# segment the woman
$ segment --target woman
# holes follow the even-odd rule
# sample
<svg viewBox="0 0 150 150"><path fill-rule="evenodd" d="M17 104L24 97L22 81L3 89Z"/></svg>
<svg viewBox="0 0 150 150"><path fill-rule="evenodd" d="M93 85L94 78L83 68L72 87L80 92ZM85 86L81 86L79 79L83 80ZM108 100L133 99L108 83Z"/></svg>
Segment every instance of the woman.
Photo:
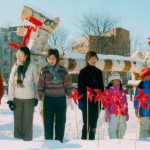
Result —
<svg viewBox="0 0 150 150"><path fill-rule="evenodd" d="M43 95L44 95L44 105L43 109L44 119L44 127L45 139L51 140L52 139L58 140L62 142L63 142L64 133L65 129L66 117L66 95L70 95L72 90L72 86L70 77L67 71L63 66L59 65L59 54L58 50L54 49L49 49L46 54L47 65L43 68L42 69L39 77L38 86L38 94L41 100ZM55 135L53 135L54 121L54 115L55 117Z"/></svg>
<svg viewBox="0 0 150 150"><path fill-rule="evenodd" d="M80 71L78 79L78 90L80 95L82 94L84 95L82 99L80 100L79 101L79 107L82 111L83 122L82 135L81 139L85 139L94 140L95 138L96 126L97 128L98 112L101 110L98 110L98 101L96 104L94 101L96 95L94 92L92 102L88 100L88 104L87 101L87 92L86 88L87 86L91 88L92 90L95 89L99 89L102 91L104 90L103 79L101 70L95 67L98 60L97 54L93 51L88 51L85 58L87 63L87 66ZM87 104L88 106L88 127L89 132L87 135ZM100 107L101 109L101 105L100 103ZM89 137L86 136L89 135Z"/></svg>
<svg viewBox="0 0 150 150"><path fill-rule="evenodd" d="M23 139L24 141L28 141L32 140L33 124L33 117L34 107L37 101L35 98L36 98L36 91L37 79L38 75L36 66L30 62L30 51L28 47L20 47L20 49L16 52L17 62L13 67L11 71L9 82L9 101L7 102L11 110L14 111L14 137L19 139Z"/></svg>
<svg viewBox="0 0 150 150"><path fill-rule="evenodd" d="M1 105L1 100L4 93L4 91L3 82L2 77L0 72L0 103Z"/></svg>

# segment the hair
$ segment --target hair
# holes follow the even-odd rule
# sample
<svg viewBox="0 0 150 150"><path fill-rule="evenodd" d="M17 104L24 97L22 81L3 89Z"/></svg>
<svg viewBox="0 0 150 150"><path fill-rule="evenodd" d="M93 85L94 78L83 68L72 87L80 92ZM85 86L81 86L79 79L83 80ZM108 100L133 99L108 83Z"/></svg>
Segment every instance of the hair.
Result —
<svg viewBox="0 0 150 150"><path fill-rule="evenodd" d="M143 87L143 80L137 85L137 89L138 88L142 89Z"/></svg>
<svg viewBox="0 0 150 150"><path fill-rule="evenodd" d="M88 60L92 57L96 57L97 59L98 60L99 60L97 55L95 51L91 51L87 52L85 57L87 66L88 64Z"/></svg>
<svg viewBox="0 0 150 150"><path fill-rule="evenodd" d="M31 53L28 47L24 46L25 47L20 47L19 50L24 53L27 57L26 61L30 61L30 57Z"/></svg>
<svg viewBox="0 0 150 150"><path fill-rule="evenodd" d="M52 55L54 55L56 57L57 61L58 64L59 60L59 51L56 49L48 49L46 52L46 60L47 62L47 58Z"/></svg>
<svg viewBox="0 0 150 150"><path fill-rule="evenodd" d="M113 85L110 81L110 84L109 82L106 88L107 89L111 88ZM120 86L119 90L122 90L122 88L123 90L122 85L120 80Z"/></svg>

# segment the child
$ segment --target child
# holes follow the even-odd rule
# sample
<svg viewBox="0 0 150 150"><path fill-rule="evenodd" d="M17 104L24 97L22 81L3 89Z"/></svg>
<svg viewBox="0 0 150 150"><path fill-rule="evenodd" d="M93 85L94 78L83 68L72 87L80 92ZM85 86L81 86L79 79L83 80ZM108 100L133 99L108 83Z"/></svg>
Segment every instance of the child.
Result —
<svg viewBox="0 0 150 150"><path fill-rule="evenodd" d="M140 125L139 138L143 138L150 137L150 109L145 108L141 106L139 106L139 100L135 101L134 100L135 113L136 117L140 118ZM142 80L139 84L136 89L135 96L135 98L138 94L139 95L137 88L142 89L146 95L149 94L150 94L150 68L148 67L144 67L141 71L140 76L142 79ZM149 98L146 104L148 105L146 106L150 105L150 98Z"/></svg>
<svg viewBox="0 0 150 150"><path fill-rule="evenodd" d="M105 93L109 94L108 95L108 97L109 103L107 104L106 113L106 119L105 117L106 122L109 122L109 129L108 127L109 137L111 139L118 139L123 138L126 130L126 120L127 122L129 118L127 105L127 100L125 92L122 88L121 80L120 75L116 72L114 72L108 79L108 86L106 88ZM118 107L115 102L115 98L112 102L112 98L118 95L119 95L120 97L119 103L121 106L126 108L125 110L126 116L122 116L121 114L115 115L116 111L117 111Z"/></svg>

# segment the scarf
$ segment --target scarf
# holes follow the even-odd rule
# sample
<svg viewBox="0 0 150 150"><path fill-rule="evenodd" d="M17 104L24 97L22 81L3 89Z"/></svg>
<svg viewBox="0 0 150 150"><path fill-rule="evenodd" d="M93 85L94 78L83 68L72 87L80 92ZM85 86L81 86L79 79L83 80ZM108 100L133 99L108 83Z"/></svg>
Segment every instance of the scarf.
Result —
<svg viewBox="0 0 150 150"><path fill-rule="evenodd" d="M26 61L23 63L17 62L18 68L17 66L16 74L15 72L16 76L15 85L18 87L22 87L20 88L25 87L23 85L23 81L25 77L25 74L27 70L30 63L30 61Z"/></svg>
<svg viewBox="0 0 150 150"><path fill-rule="evenodd" d="M60 76L58 72L59 67L59 63L58 63L53 67L48 64L47 65L51 74L53 75L52 82L52 83L56 83L60 82Z"/></svg>

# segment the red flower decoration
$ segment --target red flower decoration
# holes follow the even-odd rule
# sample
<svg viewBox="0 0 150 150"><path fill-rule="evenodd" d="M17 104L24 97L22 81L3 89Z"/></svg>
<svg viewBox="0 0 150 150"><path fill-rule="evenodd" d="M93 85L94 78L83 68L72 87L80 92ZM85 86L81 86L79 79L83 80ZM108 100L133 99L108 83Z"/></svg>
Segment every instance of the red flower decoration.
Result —
<svg viewBox="0 0 150 150"><path fill-rule="evenodd" d="M78 100L82 98L83 97L83 93L82 95L79 95L77 89L73 88L73 94L70 94L68 97L68 99L71 99L72 98L75 104L78 105Z"/></svg>
<svg viewBox="0 0 150 150"><path fill-rule="evenodd" d="M87 95L90 101L92 102L93 96L93 92L91 88L90 87L86 87L87 91Z"/></svg>
<svg viewBox="0 0 150 150"><path fill-rule="evenodd" d="M149 98L150 98L150 94L148 94L146 95L143 90L142 90L138 88L137 89L139 93L139 95L137 95L134 99L134 101L138 100L140 104L140 106L141 106L147 109L147 104L146 104ZM148 107L149 107L149 106L148 105Z"/></svg>
<svg viewBox="0 0 150 150"><path fill-rule="evenodd" d="M102 101L103 99L103 92L100 91L102 90L96 89L93 90L97 93L95 94L97 94L95 98L95 103L98 101Z"/></svg>

